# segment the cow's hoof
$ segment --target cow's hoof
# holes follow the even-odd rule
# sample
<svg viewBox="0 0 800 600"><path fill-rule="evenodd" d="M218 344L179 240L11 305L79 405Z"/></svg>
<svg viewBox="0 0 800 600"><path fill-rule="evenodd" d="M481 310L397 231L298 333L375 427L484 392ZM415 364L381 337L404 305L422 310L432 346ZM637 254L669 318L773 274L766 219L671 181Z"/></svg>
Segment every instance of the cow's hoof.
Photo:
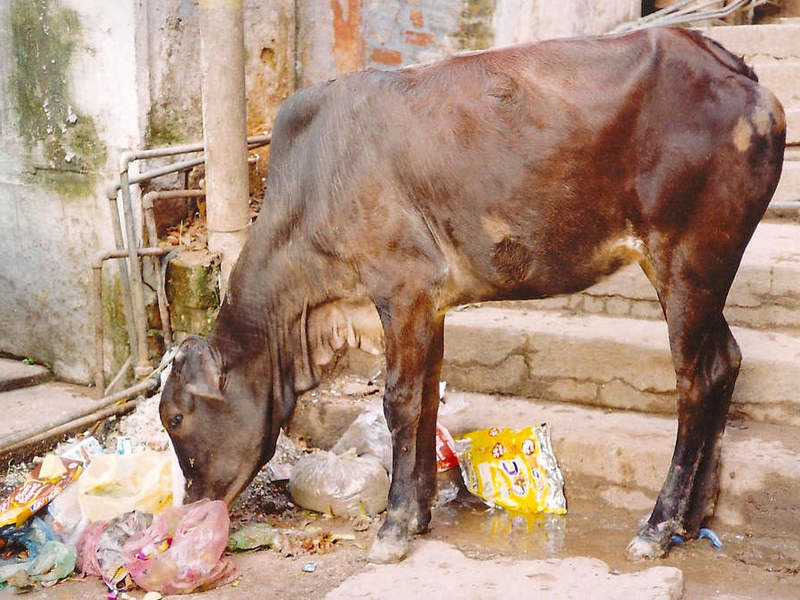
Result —
<svg viewBox="0 0 800 600"><path fill-rule="evenodd" d="M374 542L369 552L368 558L370 562L378 564L386 564L399 562L405 558L408 548L408 538L395 539L388 537L377 537Z"/></svg>
<svg viewBox="0 0 800 600"><path fill-rule="evenodd" d="M644 560L650 560L662 557L665 553L660 544L654 540L646 539L638 535L628 544L626 551L626 557L631 562L638 562Z"/></svg>

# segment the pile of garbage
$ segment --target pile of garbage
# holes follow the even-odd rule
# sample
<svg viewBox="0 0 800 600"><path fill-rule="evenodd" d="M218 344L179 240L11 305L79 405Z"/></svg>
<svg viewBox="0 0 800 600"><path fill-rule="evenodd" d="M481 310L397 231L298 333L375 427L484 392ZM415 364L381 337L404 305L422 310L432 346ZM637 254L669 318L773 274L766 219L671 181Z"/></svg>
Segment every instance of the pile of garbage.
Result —
<svg viewBox="0 0 800 600"><path fill-rule="evenodd" d="M524 428L518 431L497 427L468 433L455 440L441 423L437 423L436 437L438 504L445 504L464 494L476 496L490 506L498 506L514 512L532 513L543 512L562 514L566 513L566 502L563 490L564 482L553 451L548 426L544 424ZM355 518L361 515L374 515L386 509L392 466L392 442L380 400L369 403L329 452L319 451L304 457L292 468L289 487L294 502L304 508L333 515Z"/></svg>
<svg viewBox="0 0 800 600"><path fill-rule="evenodd" d="M107 451L92 435L53 451L26 472L25 477L0 505L0 587L20 592L47 587L69 577L98 577L106 584L110 600L138 587L158 595L199 591L234 582L240 574L224 552L272 547L284 554L322 553L345 536L306 531L299 537L257 521L267 501L292 503L317 514L349 518L356 532L368 529L373 517L386 509L392 469L392 442L380 401L371 401L330 450L307 451L281 433L275 457L260 473L231 509L235 519L252 521L230 536L230 516L223 502L206 500L182 506L183 476L158 417L158 396L139 402L136 412L119 422L114 447ZM563 482L545 424L515 431L499 428L471 432L455 440L443 425L437 423L436 442L439 505L465 495L516 513L566 513ZM282 482L284 501L270 494L274 482Z"/></svg>
<svg viewBox="0 0 800 600"><path fill-rule="evenodd" d="M151 451L131 452L129 438L120 437L117 452L105 453L95 437L87 437L58 453L48 454L0 505L0 586L16 592L29 591L38 586L50 586L80 570L81 575L100 577L109 589L109 599L137 586L158 593L185 593L205 589L233 581L238 575L235 566L223 556L228 540L229 518L225 503L206 500L183 506L173 506L173 479L177 464L169 453Z"/></svg>

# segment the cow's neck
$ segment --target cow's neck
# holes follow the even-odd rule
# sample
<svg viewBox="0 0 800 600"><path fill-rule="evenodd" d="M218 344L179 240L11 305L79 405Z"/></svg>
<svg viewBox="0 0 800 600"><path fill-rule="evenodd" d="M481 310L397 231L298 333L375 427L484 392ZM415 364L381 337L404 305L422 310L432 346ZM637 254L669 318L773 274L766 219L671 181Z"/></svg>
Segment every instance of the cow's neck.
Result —
<svg viewBox="0 0 800 600"><path fill-rule="evenodd" d="M247 246L231 276L229 291L221 307L217 321L208 339L219 351L227 370L240 369L262 374L271 384L272 418L282 424L292 413L298 393L316 387L319 382L319 369L312 365L307 323L310 313L318 306L341 296L337 283L348 277L333 272L330 265L321 263L312 253L304 253L296 239L292 246L274 250L265 266L253 267L248 250L256 245L251 243Z"/></svg>

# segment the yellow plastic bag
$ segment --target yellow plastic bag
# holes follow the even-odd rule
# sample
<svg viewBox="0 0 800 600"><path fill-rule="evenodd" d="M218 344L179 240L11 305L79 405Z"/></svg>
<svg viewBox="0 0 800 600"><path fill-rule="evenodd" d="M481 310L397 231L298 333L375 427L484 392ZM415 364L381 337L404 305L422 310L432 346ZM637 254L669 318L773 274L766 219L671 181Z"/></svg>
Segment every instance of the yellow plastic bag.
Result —
<svg viewBox="0 0 800 600"><path fill-rule="evenodd" d="M491 504L495 504L512 511L566 514L566 502L563 491L563 478L554 455L547 425L543 424L515 431L505 428L494 428L472 432L465 435L456 444L463 476L468 489Z"/></svg>
<svg viewBox="0 0 800 600"><path fill-rule="evenodd" d="M159 514L168 506L172 504L172 489L171 462L169 454L147 451L142 453L124 455L114 454L107 454L94 458L78 481L79 491L79 502L84 513L90 522L109 521L116 516L136 509L151 514Z"/></svg>

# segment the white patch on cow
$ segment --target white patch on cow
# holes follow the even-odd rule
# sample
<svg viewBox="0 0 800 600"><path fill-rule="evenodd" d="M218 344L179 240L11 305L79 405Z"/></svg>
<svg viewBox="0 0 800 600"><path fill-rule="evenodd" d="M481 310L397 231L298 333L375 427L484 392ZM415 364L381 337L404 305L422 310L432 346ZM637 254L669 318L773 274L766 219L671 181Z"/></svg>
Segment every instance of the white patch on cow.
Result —
<svg viewBox="0 0 800 600"><path fill-rule="evenodd" d="M595 255L595 259L598 265L598 269L603 272L609 272L623 265L635 262L643 262L646 258L646 252L644 243L640 238L629 232L617 238L613 238L608 240L599 247Z"/></svg>
<svg viewBox="0 0 800 600"><path fill-rule="evenodd" d="M769 133L771 125L775 133L785 131L786 123L785 112L780 102L774 94L769 90L765 88L761 88L759 102L753 120L759 133L765 135Z"/></svg>
<svg viewBox="0 0 800 600"><path fill-rule="evenodd" d="M755 107L751 119L753 125L757 133L762 136L769 133L771 121L769 111L762 98Z"/></svg>
<svg viewBox="0 0 800 600"><path fill-rule="evenodd" d="M483 229L494 243L499 243L511 235L511 229L509 224L498 217L485 215L481 217L481 224Z"/></svg>
<svg viewBox="0 0 800 600"><path fill-rule="evenodd" d="M182 506L185 496L186 480L181 468L175 451L171 439L169 439L169 448L171 472L172 494L172 500L173 506Z"/></svg>
<svg viewBox="0 0 800 600"><path fill-rule="evenodd" d="M753 128L749 121L744 116L740 116L733 130L733 142L735 147L741 152L745 152L750 146L750 140L753 132Z"/></svg>

